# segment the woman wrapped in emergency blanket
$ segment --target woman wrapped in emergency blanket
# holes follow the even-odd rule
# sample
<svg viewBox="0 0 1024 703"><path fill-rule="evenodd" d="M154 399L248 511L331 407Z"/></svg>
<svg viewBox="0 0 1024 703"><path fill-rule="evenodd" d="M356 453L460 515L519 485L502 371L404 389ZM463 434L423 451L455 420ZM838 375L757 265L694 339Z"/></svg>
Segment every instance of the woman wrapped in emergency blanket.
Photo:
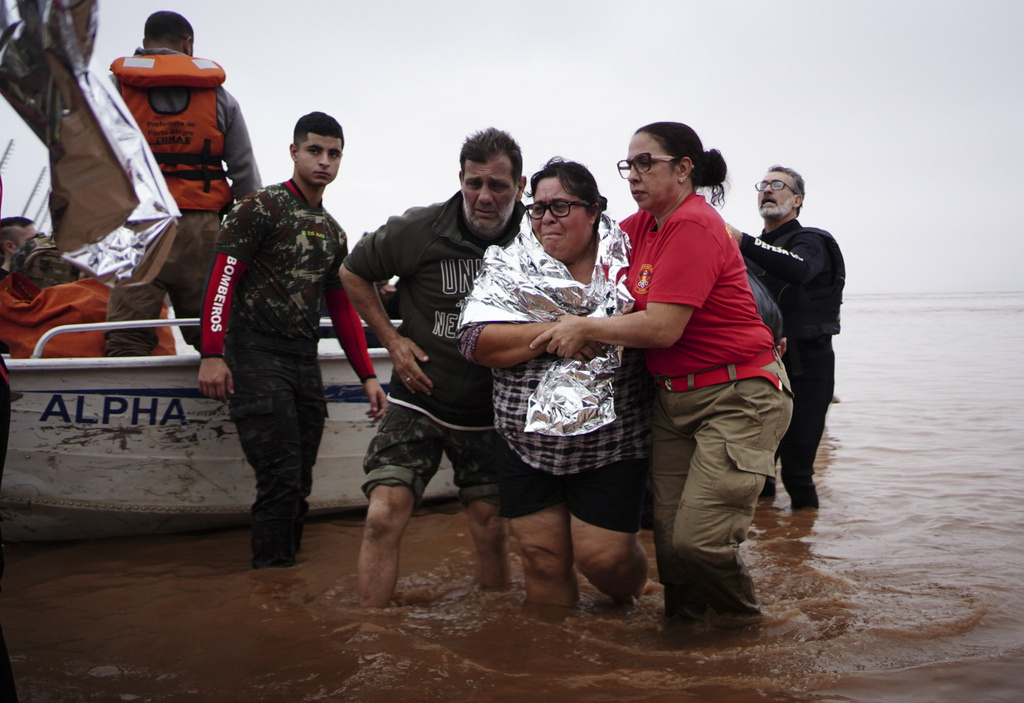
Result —
<svg viewBox="0 0 1024 703"><path fill-rule="evenodd" d="M468 359L493 369L496 431L505 442L499 468L502 516L509 518L523 558L527 602L572 606L578 599L577 567L598 590L621 602L637 597L646 583L647 557L636 537L650 453L650 406L654 386L644 367L642 352L604 344L592 345L571 359L561 359L529 344L562 315L616 316L629 312L634 300L621 284L629 259L629 241L616 224L603 214L607 204L590 172L580 164L555 158L531 178L531 204L520 235L507 248L490 247L460 320L459 345Z"/></svg>

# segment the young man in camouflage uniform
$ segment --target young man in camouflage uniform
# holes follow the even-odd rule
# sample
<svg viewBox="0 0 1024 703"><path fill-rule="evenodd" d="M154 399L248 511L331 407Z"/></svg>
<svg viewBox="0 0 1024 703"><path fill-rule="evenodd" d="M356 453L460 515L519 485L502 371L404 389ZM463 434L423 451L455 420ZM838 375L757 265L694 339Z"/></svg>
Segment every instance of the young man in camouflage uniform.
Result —
<svg viewBox="0 0 1024 703"><path fill-rule="evenodd" d="M376 420L383 414L387 399L374 375L360 319L348 301L338 273L347 252L346 234L321 205L324 188L336 178L344 144L341 127L332 117L316 111L299 119L290 150L295 165L292 180L257 191L240 202L226 218L216 245L216 259L209 278L202 320L202 359L198 386L206 396L228 402L243 450L257 477L257 497L252 509L253 568L294 566L312 485L312 473L326 417L326 406L317 355L320 316L324 299L345 352L362 382L371 407L367 415Z"/></svg>
<svg viewBox="0 0 1024 703"><path fill-rule="evenodd" d="M446 202L407 211L356 243L342 270L342 278L356 308L391 355L394 371L390 387L391 403L363 462L368 477L363 486L369 505L358 566L359 601L362 606L383 607L390 601L397 581L400 541L415 506L419 504L444 452L452 462L461 502L467 506L470 530L478 558L477 581L484 586L503 586L508 580L507 528L499 515L490 370L468 362L458 350L455 336L460 304L471 287L488 245L506 245L517 235L525 209L520 201L525 185L520 148L509 134L492 128L467 138L460 156L460 191ZM399 276L399 303L403 323L396 332L382 306L373 282Z"/></svg>

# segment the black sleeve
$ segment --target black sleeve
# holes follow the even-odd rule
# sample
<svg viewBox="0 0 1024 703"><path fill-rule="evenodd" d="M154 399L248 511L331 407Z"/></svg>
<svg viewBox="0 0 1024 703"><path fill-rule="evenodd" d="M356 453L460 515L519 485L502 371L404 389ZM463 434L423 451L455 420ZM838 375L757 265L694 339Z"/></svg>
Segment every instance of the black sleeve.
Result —
<svg viewBox="0 0 1024 703"><path fill-rule="evenodd" d="M772 333L774 343L778 345L783 336L783 318L779 306L761 281L747 269L748 281L752 291L759 316Z"/></svg>
<svg viewBox="0 0 1024 703"><path fill-rule="evenodd" d="M789 242L789 250L771 245L758 238L744 234L740 249L744 257L759 266L772 276L795 285L804 285L822 272L830 262L825 244L821 236L811 233L797 234Z"/></svg>

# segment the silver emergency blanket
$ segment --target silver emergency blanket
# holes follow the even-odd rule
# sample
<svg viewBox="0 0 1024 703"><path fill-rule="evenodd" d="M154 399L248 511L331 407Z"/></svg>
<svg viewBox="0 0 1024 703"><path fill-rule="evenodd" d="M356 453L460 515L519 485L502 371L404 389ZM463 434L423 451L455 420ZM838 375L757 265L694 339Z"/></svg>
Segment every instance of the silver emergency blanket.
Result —
<svg viewBox="0 0 1024 703"><path fill-rule="evenodd" d="M51 211L54 241L67 259L92 275L109 281L131 278L132 283L155 277L173 240L175 223L179 212L155 160L135 122L108 76L95 76L87 69L95 39L97 13L95 0L0 0L0 92L49 149L52 176Z"/></svg>
<svg viewBox="0 0 1024 703"><path fill-rule="evenodd" d="M607 317L629 313L635 301L623 284L630 253L629 241L618 225L602 214L600 221L597 261L590 286L574 280L565 265L548 255L533 233L529 217L524 217L519 235L508 247L489 246L471 294L464 300L459 326L485 322L509 323L552 322L563 314ZM593 359L585 362L561 358L551 365L530 397L525 431L557 436L572 436L591 432L615 420L613 381L615 371L621 364L622 347L603 345Z"/></svg>

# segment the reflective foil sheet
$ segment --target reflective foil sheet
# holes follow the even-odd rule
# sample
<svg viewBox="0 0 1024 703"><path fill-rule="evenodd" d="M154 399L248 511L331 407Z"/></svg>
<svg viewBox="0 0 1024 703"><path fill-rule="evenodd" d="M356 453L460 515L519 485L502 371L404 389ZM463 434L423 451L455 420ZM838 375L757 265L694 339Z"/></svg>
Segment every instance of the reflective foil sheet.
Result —
<svg viewBox="0 0 1024 703"><path fill-rule="evenodd" d="M550 322L565 314L604 317L626 314L633 308L633 298L624 285L630 250L628 239L618 226L602 214L599 226L598 256L591 285L576 282L562 263L547 255L533 233L529 218L524 216L519 236L505 248L494 246L488 248L472 291L463 303L460 325L485 322ZM564 359L555 360L531 396L525 431L557 436L570 436L589 433L615 420L612 378L621 361L621 347L603 345L596 357L586 362Z"/></svg>
<svg viewBox="0 0 1024 703"><path fill-rule="evenodd" d="M174 225L179 212L153 157L133 118L108 77L92 75L88 69L96 28L96 0L52 0L48 2L24 0L0 0L0 92L49 149L52 180L50 203L54 240L66 259L93 275L111 281L125 279L137 282L151 279L160 268L174 235Z"/></svg>

